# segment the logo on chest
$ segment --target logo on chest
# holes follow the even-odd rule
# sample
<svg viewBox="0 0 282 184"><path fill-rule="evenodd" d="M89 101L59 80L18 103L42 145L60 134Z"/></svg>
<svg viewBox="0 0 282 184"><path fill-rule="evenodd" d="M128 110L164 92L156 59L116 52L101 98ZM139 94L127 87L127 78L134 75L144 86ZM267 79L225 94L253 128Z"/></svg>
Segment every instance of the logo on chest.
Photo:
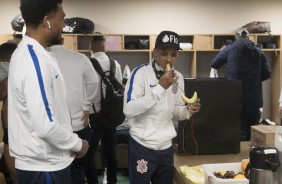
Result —
<svg viewBox="0 0 282 184"><path fill-rule="evenodd" d="M173 94L174 92L174 94L178 92L178 83L174 83L172 86L172 89L171 87Z"/></svg>

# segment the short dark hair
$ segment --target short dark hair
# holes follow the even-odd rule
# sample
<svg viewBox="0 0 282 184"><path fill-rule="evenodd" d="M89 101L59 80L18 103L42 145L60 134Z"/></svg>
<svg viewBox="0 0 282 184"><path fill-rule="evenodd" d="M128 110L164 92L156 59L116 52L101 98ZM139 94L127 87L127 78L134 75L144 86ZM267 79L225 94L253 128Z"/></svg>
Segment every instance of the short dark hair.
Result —
<svg viewBox="0 0 282 184"><path fill-rule="evenodd" d="M17 47L17 44L8 42L1 44L0 47L0 58L1 60L11 56Z"/></svg>
<svg viewBox="0 0 282 184"><path fill-rule="evenodd" d="M22 16L25 21L26 25L31 25L29 26L37 27L42 21L44 17L45 16L53 12L57 12L58 10L58 4L62 4L62 0L21 0L20 3L20 8Z"/></svg>
<svg viewBox="0 0 282 184"><path fill-rule="evenodd" d="M104 45L105 39L102 34L101 36L99 35L96 36L93 36L90 42L90 47L91 45L90 49L93 51L94 50L98 51L102 51L104 49Z"/></svg>
<svg viewBox="0 0 282 184"><path fill-rule="evenodd" d="M105 40L103 36L103 35L99 36L94 36L92 37L92 41L105 41Z"/></svg>

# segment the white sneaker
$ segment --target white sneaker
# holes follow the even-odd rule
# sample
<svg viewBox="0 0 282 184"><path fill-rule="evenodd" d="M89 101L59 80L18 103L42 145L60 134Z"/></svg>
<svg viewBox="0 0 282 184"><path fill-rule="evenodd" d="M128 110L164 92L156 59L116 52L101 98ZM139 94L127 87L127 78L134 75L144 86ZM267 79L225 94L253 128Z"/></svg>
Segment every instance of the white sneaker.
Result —
<svg viewBox="0 0 282 184"><path fill-rule="evenodd" d="M104 171L103 184L107 184L107 169L106 167Z"/></svg>

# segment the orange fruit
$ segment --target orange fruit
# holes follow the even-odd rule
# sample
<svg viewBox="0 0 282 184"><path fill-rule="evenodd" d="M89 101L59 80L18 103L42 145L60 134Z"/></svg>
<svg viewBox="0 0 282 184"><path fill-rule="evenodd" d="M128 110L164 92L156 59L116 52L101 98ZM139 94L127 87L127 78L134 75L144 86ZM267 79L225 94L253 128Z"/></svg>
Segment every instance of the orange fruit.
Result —
<svg viewBox="0 0 282 184"><path fill-rule="evenodd" d="M245 172L247 165L248 167L249 161L250 160L245 159L244 158L241 162L241 168L243 172Z"/></svg>

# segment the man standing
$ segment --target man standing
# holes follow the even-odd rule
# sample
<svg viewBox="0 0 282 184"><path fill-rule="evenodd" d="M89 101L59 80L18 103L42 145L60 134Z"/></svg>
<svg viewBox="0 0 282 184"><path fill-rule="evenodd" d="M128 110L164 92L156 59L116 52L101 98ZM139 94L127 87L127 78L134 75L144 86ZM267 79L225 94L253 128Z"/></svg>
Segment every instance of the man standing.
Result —
<svg viewBox="0 0 282 184"><path fill-rule="evenodd" d="M108 128L103 125L104 123L106 124L108 122L103 122L102 120L94 118L95 114L93 110L90 115L90 119L93 131L91 135L89 150L87 154L88 163L87 161L86 175L88 184L98 184L98 179L95 160L94 159L95 152L97 148L100 141L102 142L105 155L104 156L106 161L107 173L107 184L113 184L117 183L117 170L116 147L116 127ZM103 71L110 71L112 67L111 65L110 58L106 55L105 50L105 39L101 36L94 36L90 43L90 48L92 55L91 57L96 59L99 63ZM99 83L99 88L97 93L100 98L95 98L94 105L95 112L99 112L101 109L101 86ZM119 65L115 60L115 66L116 70L114 71L115 75L119 82L123 81L122 80L122 73ZM99 81L101 81L101 76L98 75Z"/></svg>
<svg viewBox="0 0 282 184"><path fill-rule="evenodd" d="M84 54L66 49L63 45L64 38L60 38L58 45L50 46L50 51L55 55L66 84L67 94L67 100L69 107L71 115L73 131L82 139L89 140L90 129L88 125L89 125L89 111L92 107L92 103L97 93L99 83L97 75L89 59ZM75 159L72 164L71 167L72 184L85 184L85 179L86 157L85 157Z"/></svg>
<svg viewBox="0 0 282 184"><path fill-rule="evenodd" d="M11 57L13 53L17 47L17 44L13 43L9 43L7 42L0 45L0 101L2 100L3 104L2 107L1 116L3 131L4 153L4 159L11 178L13 182L13 184L18 184L17 177L16 178L15 160L14 158L10 156L9 150L8 137L8 96L7 92L8 82L8 77L9 65Z"/></svg>
<svg viewBox="0 0 282 184"><path fill-rule="evenodd" d="M271 78L271 73L268 62L264 54L261 49L255 46L254 42L250 41L248 36L249 34L246 29L240 29L236 34L236 41L231 45L229 45L218 53L218 55L212 60L211 65L212 68L217 69L226 64L225 79L241 80L242 84L242 97L243 105L242 103L241 124L241 140L246 141L250 140L250 127L259 123L261 113L259 109L263 106L262 89L262 81Z"/></svg>
<svg viewBox="0 0 282 184"><path fill-rule="evenodd" d="M79 158L85 155L88 149L88 142L79 138L72 130L70 115L66 99L66 92L64 80L54 55L47 51L46 48L51 46L60 37L64 22L63 22L65 14L62 5L62 0L21 0L20 5L21 13L25 21L27 29L25 35L15 51L12 57L9 69L8 86L8 110L9 126L8 124L10 151L11 156L15 157L15 164L18 180L20 184L50 183L60 184L71 183L70 166L75 156Z"/></svg>
<svg viewBox="0 0 282 184"><path fill-rule="evenodd" d="M142 65L134 69L125 87L124 110L130 129L129 152L129 162L130 184L173 184L173 154L172 139L176 136L176 132L173 123L172 119L179 120L189 119L193 113L199 112L200 106L200 99L197 99L195 103L186 106L181 98L182 91L179 89L184 89L184 80L182 74L175 70L166 70L166 67L173 68L180 49L179 45L180 39L177 33L170 31L163 31L157 36L154 51L153 49L154 58L151 63Z"/></svg>

